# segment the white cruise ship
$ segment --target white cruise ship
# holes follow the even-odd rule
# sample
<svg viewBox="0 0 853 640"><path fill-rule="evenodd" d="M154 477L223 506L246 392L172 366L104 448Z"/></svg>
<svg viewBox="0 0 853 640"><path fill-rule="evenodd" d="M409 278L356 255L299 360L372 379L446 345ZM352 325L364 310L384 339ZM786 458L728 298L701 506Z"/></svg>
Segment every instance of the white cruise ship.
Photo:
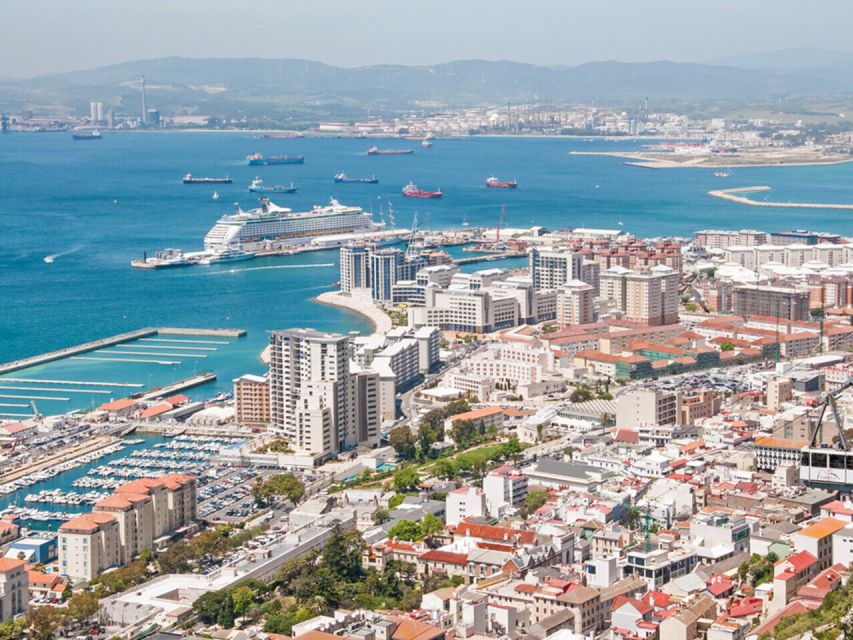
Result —
<svg viewBox="0 0 853 640"><path fill-rule="evenodd" d="M204 247L207 252L215 252L234 247L245 248L267 241L273 241L279 244L300 244L315 236L377 231L382 226L373 222L372 215L360 208L343 205L334 199L325 207L315 206L312 210L304 212L294 212L290 209L277 206L267 198L260 198L260 208L244 211L237 206L236 213L221 217L205 236Z"/></svg>

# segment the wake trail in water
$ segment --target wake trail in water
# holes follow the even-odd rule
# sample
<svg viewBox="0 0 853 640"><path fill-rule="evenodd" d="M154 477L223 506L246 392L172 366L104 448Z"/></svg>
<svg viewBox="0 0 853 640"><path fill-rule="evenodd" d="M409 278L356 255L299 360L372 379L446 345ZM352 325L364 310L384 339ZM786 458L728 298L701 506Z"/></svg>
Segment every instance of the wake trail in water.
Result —
<svg viewBox="0 0 853 640"><path fill-rule="evenodd" d="M253 271L266 270L293 269L301 269L323 267L334 267L336 263L321 263L317 264L287 265L252 267L238 269L229 269L196 274L200 276L207 276L222 275L240 273Z"/></svg>
<svg viewBox="0 0 853 640"><path fill-rule="evenodd" d="M57 259L64 256L70 255L77 252L84 247L81 245L77 245L61 252L43 257L44 262L48 263L52 263Z"/></svg>

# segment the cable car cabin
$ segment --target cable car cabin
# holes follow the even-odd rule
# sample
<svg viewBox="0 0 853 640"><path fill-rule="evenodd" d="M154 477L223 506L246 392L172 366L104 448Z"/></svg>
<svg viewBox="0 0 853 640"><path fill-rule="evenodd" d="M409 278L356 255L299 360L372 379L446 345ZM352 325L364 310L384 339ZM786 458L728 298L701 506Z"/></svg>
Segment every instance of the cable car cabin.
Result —
<svg viewBox="0 0 853 640"><path fill-rule="evenodd" d="M800 479L803 484L820 488L836 490L849 494L853 491L853 450L844 450L828 448L806 447L801 451Z"/></svg>

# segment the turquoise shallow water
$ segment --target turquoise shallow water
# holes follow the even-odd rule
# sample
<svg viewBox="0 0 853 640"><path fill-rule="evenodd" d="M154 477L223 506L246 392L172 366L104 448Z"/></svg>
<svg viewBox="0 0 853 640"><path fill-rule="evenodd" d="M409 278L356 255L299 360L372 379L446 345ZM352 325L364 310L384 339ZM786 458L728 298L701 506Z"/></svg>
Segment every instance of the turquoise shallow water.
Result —
<svg viewBox="0 0 853 640"><path fill-rule="evenodd" d="M339 331L368 330L367 322L352 313L309 302L338 279L337 250L209 267L149 272L130 269L129 260L168 246L197 250L207 229L238 200L246 209L256 204L245 188L256 174L268 184L296 184L299 193L273 198L278 204L299 210L328 201L329 196L379 212L379 202L393 201L398 226L409 226L417 208L421 227L458 227L464 219L472 225L496 225L501 205L506 204L506 226L590 226L614 228L621 219L626 230L642 236L687 235L701 227L783 229L806 228L853 234L850 211L750 208L706 196L709 189L764 184L774 189L755 198L817 202L853 202L853 165L739 169L726 179L715 178L712 170L648 170L625 166L619 158L568 155L570 150L619 150L637 148L639 143L556 139L481 138L437 141L432 149L422 149L415 141L385 141L377 145L416 148L413 156L367 157L363 153L372 142L346 139L257 139L246 133L106 133L102 142L76 143L66 134L15 134L0 137L0 217L4 230L0 251L0 362L147 326L236 327L248 329L248 337L234 341L214 359L219 381L195 392L204 395L229 388L231 379L243 372L263 369L257 358L270 330L300 325ZM307 158L303 166L247 167L243 158L256 150L268 155L303 153ZM415 201L402 199L398 190L410 179L427 188L441 188L446 196L440 201ZM102 366L78 361L47 365L77 380L102 371ZM181 176L188 171L196 175L232 176L233 185L181 185ZM376 174L379 185L335 185L331 177L341 169L354 176ZM149 364L102 372L148 384ZM520 181L516 192L485 189L483 182L491 174ZM43 263L47 255L56 255L54 264ZM211 199L214 187L221 195L219 202ZM16 377L39 377L28 371Z"/></svg>

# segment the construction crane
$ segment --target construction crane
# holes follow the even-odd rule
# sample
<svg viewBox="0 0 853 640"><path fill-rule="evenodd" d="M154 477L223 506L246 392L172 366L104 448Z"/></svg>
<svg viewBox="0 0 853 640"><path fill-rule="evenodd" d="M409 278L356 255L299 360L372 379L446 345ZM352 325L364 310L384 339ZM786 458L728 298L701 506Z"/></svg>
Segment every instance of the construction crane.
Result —
<svg viewBox="0 0 853 640"><path fill-rule="evenodd" d="M39 421L42 419L42 415L39 411L34 400L30 400L30 405L32 409L33 413L33 419L37 421Z"/></svg>
<svg viewBox="0 0 853 640"><path fill-rule="evenodd" d="M505 214L505 205L502 205L501 212L498 223L496 231L496 243L500 243L500 237L501 229L503 225Z"/></svg>

